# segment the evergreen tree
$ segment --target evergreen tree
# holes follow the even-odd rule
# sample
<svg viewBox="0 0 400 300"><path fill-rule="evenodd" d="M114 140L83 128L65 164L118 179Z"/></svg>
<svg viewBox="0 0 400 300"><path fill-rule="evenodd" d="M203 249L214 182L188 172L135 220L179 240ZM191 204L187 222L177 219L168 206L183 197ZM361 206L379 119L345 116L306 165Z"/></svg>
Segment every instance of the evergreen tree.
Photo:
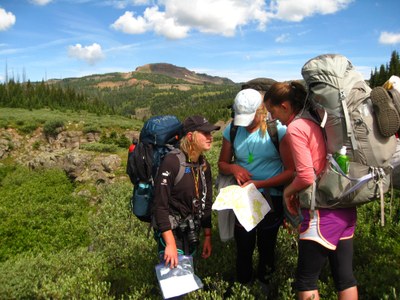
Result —
<svg viewBox="0 0 400 300"><path fill-rule="evenodd" d="M378 86L382 86L392 75L400 76L400 62L399 53L395 50L391 53L391 58L389 63L386 63L386 65L382 64L381 65L378 72L377 67L375 67L375 69L371 74L369 82L371 88Z"/></svg>

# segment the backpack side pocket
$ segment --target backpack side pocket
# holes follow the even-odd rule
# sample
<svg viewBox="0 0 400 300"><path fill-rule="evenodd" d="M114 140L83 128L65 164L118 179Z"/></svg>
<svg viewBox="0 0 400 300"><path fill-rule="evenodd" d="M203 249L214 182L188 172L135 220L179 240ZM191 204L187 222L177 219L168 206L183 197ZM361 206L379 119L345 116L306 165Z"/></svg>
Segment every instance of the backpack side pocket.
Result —
<svg viewBox="0 0 400 300"><path fill-rule="evenodd" d="M350 183L350 180L341 174L336 171L330 163L327 163L328 166L322 175L317 185L317 188L325 193L328 199L335 199L340 198L341 194L346 190Z"/></svg>

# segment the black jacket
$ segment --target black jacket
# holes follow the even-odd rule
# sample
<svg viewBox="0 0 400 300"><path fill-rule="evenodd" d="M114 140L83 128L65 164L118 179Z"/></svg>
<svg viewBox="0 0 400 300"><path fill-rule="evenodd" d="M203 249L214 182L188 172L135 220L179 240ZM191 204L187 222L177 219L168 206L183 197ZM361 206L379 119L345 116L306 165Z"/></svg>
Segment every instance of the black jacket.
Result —
<svg viewBox="0 0 400 300"><path fill-rule="evenodd" d="M174 186L174 182L179 170L179 158L174 154L166 156L161 163L155 183L155 192L152 209L157 228L162 232L172 229L169 216L179 214L181 218L185 219L188 215L193 214L193 199L196 198L195 183L191 167L186 167L185 172L181 180ZM206 189L204 213L201 219L201 226L204 228L211 228L212 185L211 169L209 164L202 155L199 160L199 167L194 167L194 172L201 168L205 168L204 175L205 175ZM203 184L199 175L198 185L199 183L199 201L203 196Z"/></svg>

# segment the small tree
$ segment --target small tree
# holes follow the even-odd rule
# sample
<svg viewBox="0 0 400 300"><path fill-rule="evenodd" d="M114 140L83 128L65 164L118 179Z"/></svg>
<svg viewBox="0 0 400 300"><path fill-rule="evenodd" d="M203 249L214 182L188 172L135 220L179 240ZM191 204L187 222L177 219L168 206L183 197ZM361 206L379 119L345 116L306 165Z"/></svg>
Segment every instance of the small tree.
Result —
<svg viewBox="0 0 400 300"><path fill-rule="evenodd" d="M382 85L391 77L389 76L395 75L400 76L400 61L399 54L397 51L393 51L391 55L391 57L390 62L386 64L386 66L382 63L378 71L377 67L375 67L375 71L371 72L370 80L369 80L371 88Z"/></svg>

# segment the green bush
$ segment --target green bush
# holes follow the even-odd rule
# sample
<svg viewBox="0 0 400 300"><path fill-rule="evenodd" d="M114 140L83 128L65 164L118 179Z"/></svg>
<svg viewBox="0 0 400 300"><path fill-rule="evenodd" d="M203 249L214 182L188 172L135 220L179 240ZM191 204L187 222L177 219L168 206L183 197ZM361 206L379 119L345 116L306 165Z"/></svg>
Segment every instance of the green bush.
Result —
<svg viewBox="0 0 400 300"><path fill-rule="evenodd" d="M3 179L9 174L13 172L14 172L17 167L16 165L12 164L4 164L0 163L0 187L1 189Z"/></svg>
<svg viewBox="0 0 400 300"><path fill-rule="evenodd" d="M67 250L51 253L34 255L30 253L18 255L7 261L0 264L0 299L114 299L108 295L110 284L105 280L107 277L107 265L100 253L88 252L87 248L78 248L75 250Z"/></svg>
<svg viewBox="0 0 400 300"><path fill-rule="evenodd" d="M112 131L109 135L105 134L102 135L100 139L100 143L112 145L116 145L121 148L127 149L130 146L131 142L124 134L120 134L120 136L116 131Z"/></svg>
<svg viewBox="0 0 400 300"><path fill-rule="evenodd" d="M110 270L108 279L111 283L111 293L117 296L125 294L127 295L134 294L141 299L152 296L157 289L154 268L157 262L156 245L151 233L147 236L148 228L148 224L141 222L133 216L129 208L129 201L132 191L132 187L130 183L123 183L105 187L101 194L100 198L101 204L98 211L90 217L90 224L92 240L92 247L94 251L102 253L106 258Z"/></svg>
<svg viewBox="0 0 400 300"><path fill-rule="evenodd" d="M100 129L96 126L92 124L85 124L83 128L83 133L87 134L88 133L101 133L101 129Z"/></svg>
<svg viewBox="0 0 400 300"><path fill-rule="evenodd" d="M116 142L116 144L119 146L117 147L128 149L131 143L131 141L124 135L120 135Z"/></svg>
<svg viewBox="0 0 400 300"><path fill-rule="evenodd" d="M118 150L118 146L113 144L106 144L94 142L93 143L89 143L83 144L80 145L80 149L86 150L88 151L103 152L112 153L116 153Z"/></svg>
<svg viewBox="0 0 400 300"><path fill-rule="evenodd" d="M18 129L21 133L28 134L29 134L35 131L39 126L38 124L33 124L34 123L30 124L25 124L25 125L18 128Z"/></svg>
<svg viewBox="0 0 400 300"><path fill-rule="evenodd" d="M60 120L48 120L50 121L46 121L43 127L43 131L46 136L49 137L55 137L61 130L64 126L64 121Z"/></svg>
<svg viewBox="0 0 400 300"><path fill-rule="evenodd" d="M7 172L1 182L0 219L0 261L4 261L18 254L26 252L37 253L62 250L66 248L71 249L79 246L88 244L88 230L87 216L89 209L88 203L82 198L72 196L73 186L62 170L50 170L30 171L24 167L18 167L14 170Z"/></svg>
<svg viewBox="0 0 400 300"><path fill-rule="evenodd" d="M40 125L41 124L34 120L28 120L30 121L24 120L17 120L16 123L16 127L18 131L24 134L29 134L36 130Z"/></svg>
<svg viewBox="0 0 400 300"><path fill-rule="evenodd" d="M38 150L39 149L41 144L40 141L35 141L32 145L32 149L34 150Z"/></svg>

